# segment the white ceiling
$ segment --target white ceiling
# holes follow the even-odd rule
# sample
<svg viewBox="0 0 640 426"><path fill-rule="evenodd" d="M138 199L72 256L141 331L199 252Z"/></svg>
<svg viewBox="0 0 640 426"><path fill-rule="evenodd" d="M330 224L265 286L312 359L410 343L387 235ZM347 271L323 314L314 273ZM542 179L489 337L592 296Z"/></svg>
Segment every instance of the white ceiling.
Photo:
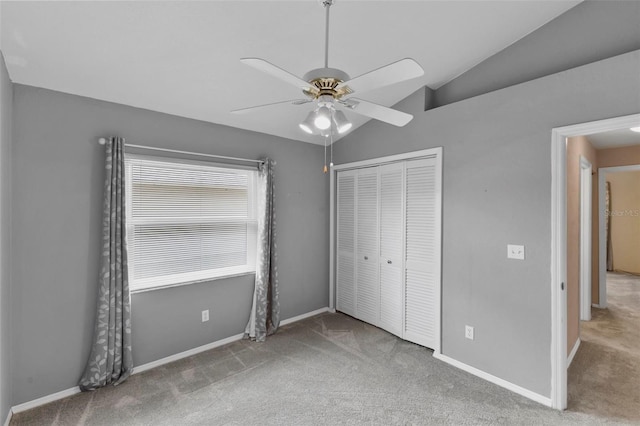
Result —
<svg viewBox="0 0 640 426"><path fill-rule="evenodd" d="M604 149L613 148L636 145L640 145L640 133L634 132L628 129L621 129L618 130L588 135L587 138L595 149Z"/></svg>
<svg viewBox="0 0 640 426"><path fill-rule="evenodd" d="M319 0L289 1L142 1L0 2L0 46L13 82L45 88L314 143L322 143L320 136L308 136L297 127L311 107L287 105L250 114L229 114L230 110L302 97L298 89L240 63L241 57L261 57L299 76L322 65L324 54L324 12ZM423 86L437 88L581 2L562 0L524 1L361 1L337 0L331 11L329 66L342 69L353 77L406 57L415 58L426 71L423 77L378 90L356 94L361 98L390 107ZM367 122L363 117L347 112L355 128Z"/></svg>

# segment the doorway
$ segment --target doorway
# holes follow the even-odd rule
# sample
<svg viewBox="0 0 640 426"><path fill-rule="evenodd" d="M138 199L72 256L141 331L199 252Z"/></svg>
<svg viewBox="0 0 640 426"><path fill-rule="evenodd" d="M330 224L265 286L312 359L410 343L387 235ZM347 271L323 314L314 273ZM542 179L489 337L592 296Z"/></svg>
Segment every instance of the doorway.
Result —
<svg viewBox="0 0 640 426"><path fill-rule="evenodd" d="M599 298L598 308L607 308L607 272L608 268L607 261L608 257L607 248L609 237L607 233L607 215L600 215L599 222ZM598 169L599 174L598 178L599 196L598 205L599 203L599 211L603 212L607 210L607 203L606 199L607 189L606 184L608 175L616 173L633 172L640 171L640 164L635 165L608 167ZM620 214L625 215L625 211L621 209ZM609 214L617 214L617 212L609 212ZM635 214L632 210L631 215Z"/></svg>
<svg viewBox="0 0 640 426"><path fill-rule="evenodd" d="M627 116L552 129L552 226L551 269L552 275L551 284L552 314L551 312L552 334L551 353L552 357L551 368L552 381L551 388L551 395L552 407L559 409L567 409L567 294L566 290L567 274L567 202L566 185L567 177L566 170L567 154L566 140L570 137L580 136L629 128L637 126L640 122L640 114Z"/></svg>

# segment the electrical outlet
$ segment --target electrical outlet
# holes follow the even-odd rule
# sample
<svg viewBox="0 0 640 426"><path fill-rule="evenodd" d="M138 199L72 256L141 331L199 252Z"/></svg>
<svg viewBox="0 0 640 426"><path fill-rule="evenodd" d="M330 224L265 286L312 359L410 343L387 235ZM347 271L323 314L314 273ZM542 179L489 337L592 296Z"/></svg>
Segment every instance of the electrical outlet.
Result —
<svg viewBox="0 0 640 426"><path fill-rule="evenodd" d="M518 245L508 244L507 248L508 250L507 257L510 259L524 260L525 258L525 249L524 245Z"/></svg>
<svg viewBox="0 0 640 426"><path fill-rule="evenodd" d="M474 327L467 325L465 325L465 338L472 340L474 340Z"/></svg>
<svg viewBox="0 0 640 426"><path fill-rule="evenodd" d="M202 322L205 322L209 321L209 310L203 310L201 314L202 316Z"/></svg>

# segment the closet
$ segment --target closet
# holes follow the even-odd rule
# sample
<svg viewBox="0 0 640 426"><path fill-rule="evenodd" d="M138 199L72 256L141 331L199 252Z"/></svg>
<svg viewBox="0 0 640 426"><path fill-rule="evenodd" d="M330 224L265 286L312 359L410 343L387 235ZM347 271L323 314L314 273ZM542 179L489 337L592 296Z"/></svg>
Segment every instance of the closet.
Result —
<svg viewBox="0 0 640 426"><path fill-rule="evenodd" d="M335 236L335 309L388 331L404 339L439 351L440 331L441 148L414 153L417 159L405 158L412 154L383 159L339 166L335 173L335 215L332 226Z"/></svg>

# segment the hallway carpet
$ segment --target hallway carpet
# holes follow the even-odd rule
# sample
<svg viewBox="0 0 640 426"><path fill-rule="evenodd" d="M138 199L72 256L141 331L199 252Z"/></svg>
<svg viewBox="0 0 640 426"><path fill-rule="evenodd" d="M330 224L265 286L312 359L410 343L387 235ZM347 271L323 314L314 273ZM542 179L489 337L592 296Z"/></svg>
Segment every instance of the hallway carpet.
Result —
<svg viewBox="0 0 640 426"><path fill-rule="evenodd" d="M553 410L469 374L433 358L430 350L401 340L386 332L342 314L327 313L285 326L263 344L240 341L135 375L121 385L78 395L16 415L10 425L347 425L556 425L561 424L584 425L621 424L613 420L590 414Z"/></svg>
<svg viewBox="0 0 640 426"><path fill-rule="evenodd" d="M634 424L640 424L640 277L622 273L607 273L607 309L592 308L592 321L581 322L581 344L568 373L568 406L569 410L605 417L621 419Z"/></svg>

